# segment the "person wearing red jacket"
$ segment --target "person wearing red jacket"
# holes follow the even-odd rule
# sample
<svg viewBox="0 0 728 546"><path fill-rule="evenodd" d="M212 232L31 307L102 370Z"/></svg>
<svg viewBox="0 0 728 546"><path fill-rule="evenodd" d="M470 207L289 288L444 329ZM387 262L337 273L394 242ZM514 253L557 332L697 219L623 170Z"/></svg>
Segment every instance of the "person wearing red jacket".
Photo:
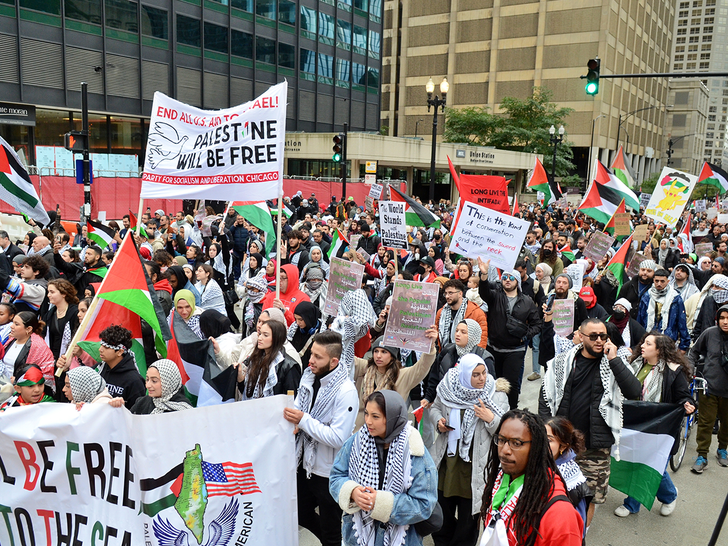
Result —
<svg viewBox="0 0 728 546"><path fill-rule="evenodd" d="M294 317L293 312L296 306L302 301L310 301L310 299L306 294L299 290L299 272L297 266L290 264L281 266L280 277L280 299L276 299L276 295L275 291L268 293L262 301L262 311L272 307L276 307L283 311L286 319L287 325L290 326L294 321Z"/></svg>
<svg viewBox="0 0 728 546"><path fill-rule="evenodd" d="M500 546L581 546L584 522L567 495L566 489L550 450L548 438L543 420L527 410L511 410L503 415L493 437L496 449L491 449L486 470L486 479L481 508L481 513L485 527L483 541Z"/></svg>

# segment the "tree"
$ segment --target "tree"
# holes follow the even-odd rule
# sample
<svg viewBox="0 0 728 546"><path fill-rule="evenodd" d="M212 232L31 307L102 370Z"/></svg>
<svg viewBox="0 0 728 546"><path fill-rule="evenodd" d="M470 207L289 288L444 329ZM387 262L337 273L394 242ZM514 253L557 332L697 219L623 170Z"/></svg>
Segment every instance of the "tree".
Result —
<svg viewBox="0 0 728 546"><path fill-rule="evenodd" d="M462 143L481 146L493 146L497 148L539 154L543 154L545 168L549 174L552 168L553 146L550 141L549 127L553 126L558 128L574 109L568 108L560 108L551 102L552 92L544 87L534 87L532 95L525 99L506 97L501 102L502 115L490 113L487 108L446 109L446 117L444 141ZM565 139L557 147L556 176L567 177L575 168L570 142ZM575 177L569 176L570 181Z"/></svg>

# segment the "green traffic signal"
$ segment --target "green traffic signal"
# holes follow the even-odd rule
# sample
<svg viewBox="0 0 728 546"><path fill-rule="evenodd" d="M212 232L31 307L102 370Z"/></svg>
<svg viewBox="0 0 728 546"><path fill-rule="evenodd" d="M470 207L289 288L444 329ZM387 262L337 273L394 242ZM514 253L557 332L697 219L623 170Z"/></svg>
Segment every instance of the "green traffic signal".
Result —
<svg viewBox="0 0 728 546"><path fill-rule="evenodd" d="M595 82L588 82L585 88L587 94L592 95L596 95L598 92L598 84Z"/></svg>
<svg viewBox="0 0 728 546"><path fill-rule="evenodd" d="M335 162L340 162L341 160L341 154L339 153L334 153L332 157L332 160Z"/></svg>
<svg viewBox="0 0 728 546"><path fill-rule="evenodd" d="M600 67L601 63L600 59L598 57L589 60L587 66L588 71L586 77L587 83L585 87L586 94L593 96L598 94L599 90Z"/></svg>

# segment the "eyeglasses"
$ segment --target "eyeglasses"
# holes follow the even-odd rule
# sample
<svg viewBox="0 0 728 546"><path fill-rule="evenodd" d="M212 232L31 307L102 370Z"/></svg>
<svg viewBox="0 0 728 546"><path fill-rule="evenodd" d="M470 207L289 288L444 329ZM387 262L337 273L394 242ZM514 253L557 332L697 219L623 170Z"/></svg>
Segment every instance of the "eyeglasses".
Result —
<svg viewBox="0 0 728 546"><path fill-rule="evenodd" d="M504 274L501 276L501 280L504 281L515 281L517 280L516 277L508 274Z"/></svg>
<svg viewBox="0 0 728 546"><path fill-rule="evenodd" d="M584 337L588 338L590 341L594 342L598 339L605 341L609 338L607 333L601 333L585 334L580 331L580 334Z"/></svg>
<svg viewBox="0 0 728 546"><path fill-rule="evenodd" d="M514 438L507 438L503 436L499 435L494 435L493 440L494 444L499 447L503 447L507 442L512 450L517 450L523 448L524 444L531 443L531 441L524 441L520 439Z"/></svg>
<svg viewBox="0 0 728 546"><path fill-rule="evenodd" d="M454 296L461 292L457 291L445 291L444 294L446 296Z"/></svg>

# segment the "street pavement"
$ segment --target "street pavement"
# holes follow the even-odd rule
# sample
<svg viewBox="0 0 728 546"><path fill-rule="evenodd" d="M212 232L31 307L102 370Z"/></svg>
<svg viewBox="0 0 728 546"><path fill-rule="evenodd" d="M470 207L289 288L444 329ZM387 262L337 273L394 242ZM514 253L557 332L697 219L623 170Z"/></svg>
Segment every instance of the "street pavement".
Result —
<svg viewBox="0 0 728 546"><path fill-rule="evenodd" d="M660 503L656 500L651 511L643 507L640 513L626 518L618 518L612 512L623 502L625 495L610 488L605 504L598 507L586 540L588 546L707 546L728 491L728 469L718 465L715 455L717 440L714 435L708 460L709 464L702 475L694 475L690 470L696 456L694 428L683 464L677 473L669 471L672 479L679 491L677 507L670 517L660 516ZM540 381L530 382L524 379L531 373L530 350L526 358L526 366L519 406L537 412ZM307 530L299 528L300 546L317 546L321 543ZM717 546L728 546L728 521L717 542ZM424 539L424 546L433 546L432 537Z"/></svg>

